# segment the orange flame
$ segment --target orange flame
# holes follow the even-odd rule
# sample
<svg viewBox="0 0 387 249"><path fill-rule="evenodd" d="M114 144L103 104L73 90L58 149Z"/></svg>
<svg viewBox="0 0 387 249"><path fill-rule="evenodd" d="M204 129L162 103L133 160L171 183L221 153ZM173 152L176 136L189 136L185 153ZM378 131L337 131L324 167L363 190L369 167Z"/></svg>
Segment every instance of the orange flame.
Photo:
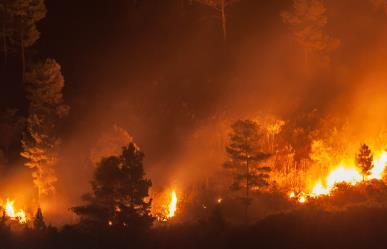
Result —
<svg viewBox="0 0 387 249"><path fill-rule="evenodd" d="M367 181L375 179L379 180L383 178L386 168L387 164L387 151L382 151L373 161L373 167L370 172L370 175L364 177L354 162L347 164L341 163L336 167L331 170L323 182L320 178L313 186L311 192L306 194L302 193L296 195L295 192L291 192L289 195L289 199L297 199L298 202L303 203L307 201L307 197L316 198L323 195L330 195L336 184L342 183L346 183L351 185L355 185L363 181L363 180Z"/></svg>
<svg viewBox="0 0 387 249"><path fill-rule="evenodd" d="M175 215L175 214L177 207L177 196L175 191L174 189L171 193L171 200L169 205L169 209L168 218L174 217Z"/></svg>
<svg viewBox="0 0 387 249"><path fill-rule="evenodd" d="M11 200L7 198L6 200L5 209L4 207L5 215L8 217L13 220L17 220L20 224L24 224L27 223L27 217L25 211L21 209L19 211L15 212L14 203L16 202L13 200Z"/></svg>

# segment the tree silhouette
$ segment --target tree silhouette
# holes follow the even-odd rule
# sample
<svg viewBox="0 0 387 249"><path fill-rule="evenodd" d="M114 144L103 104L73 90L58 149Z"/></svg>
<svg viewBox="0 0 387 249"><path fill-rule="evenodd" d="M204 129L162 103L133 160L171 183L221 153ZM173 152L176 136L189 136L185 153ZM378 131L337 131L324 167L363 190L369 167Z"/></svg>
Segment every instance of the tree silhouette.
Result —
<svg viewBox="0 0 387 249"><path fill-rule="evenodd" d="M81 218L81 223L101 227L116 227L123 228L127 227L139 229L144 228L149 228L153 221L153 218L150 214L151 200L148 200L148 192L152 182L148 178L146 180L142 162L144 155L134 143L130 143L127 147L124 147L120 156L112 156L101 161L96 169L92 183L92 193L85 195L84 199L88 204L71 209Z"/></svg>
<svg viewBox="0 0 387 249"><path fill-rule="evenodd" d="M339 40L328 35L324 30L327 24L326 6L322 0L293 0L293 11L284 11L281 15L284 23L288 24L291 28L295 39L304 49L305 63L308 63L310 55L318 53L322 54L334 50L339 46L340 42Z"/></svg>
<svg viewBox="0 0 387 249"><path fill-rule="evenodd" d="M360 148L358 153L356 156L356 162L358 166L361 170L363 176L363 180L365 180L366 177L370 175L370 171L373 167L373 155L369 147L365 144L362 144Z"/></svg>
<svg viewBox="0 0 387 249"><path fill-rule="evenodd" d="M12 20L10 11L9 7L11 2L10 0L6 1L1 1L0 4L0 23L1 27L0 28L1 38L1 42L2 44L1 49L3 54L3 58L4 66L7 64L8 52L8 46L9 40L12 34L12 30L11 21Z"/></svg>
<svg viewBox="0 0 387 249"><path fill-rule="evenodd" d="M247 209L251 202L249 195L250 191L254 189L269 185L268 184L269 172L271 171L271 167L264 167L259 164L270 156L269 155L261 151L260 141L262 136L258 125L256 122L249 120L239 120L232 125L232 131L229 136L230 138L230 142L226 149L228 160L224 165L224 167L231 170L233 174L233 183L231 187L232 189L237 190L244 188L245 192L245 196L243 199L245 206L245 215L247 221Z"/></svg>
<svg viewBox="0 0 387 249"><path fill-rule="evenodd" d="M26 73L26 85L27 97L29 101L29 115L26 122L26 130L23 135L22 142L23 151L21 156L27 159L26 166L34 170L33 173L34 183L38 191L38 199L42 195L47 195L55 190L54 184L56 180L54 167L57 160L56 152L60 143L60 141L57 135L57 130L60 120L68 114L69 108L64 102L62 92L64 85L64 80L61 71L60 65L53 59L49 59L35 65Z"/></svg>
<svg viewBox="0 0 387 249"><path fill-rule="evenodd" d="M19 146L21 135L25 127L25 118L20 114L19 110L15 109L7 109L0 112L0 135L2 138L0 142L0 147L2 151L4 151L5 160L9 160L14 148Z"/></svg>
<svg viewBox="0 0 387 249"><path fill-rule="evenodd" d="M46 226L43 215L41 208L38 208L38 209L35 216L33 223L34 229L39 230L43 230L47 227Z"/></svg>
<svg viewBox="0 0 387 249"><path fill-rule="evenodd" d="M14 46L20 48L21 61L22 67L22 79L24 84L26 66L26 62L25 49L32 46L39 38L40 34L37 28L36 23L38 22L46 16L46 9L45 5L44 0L14 0L9 2L6 9L9 14L10 20L11 29L12 33L9 39L9 43Z"/></svg>

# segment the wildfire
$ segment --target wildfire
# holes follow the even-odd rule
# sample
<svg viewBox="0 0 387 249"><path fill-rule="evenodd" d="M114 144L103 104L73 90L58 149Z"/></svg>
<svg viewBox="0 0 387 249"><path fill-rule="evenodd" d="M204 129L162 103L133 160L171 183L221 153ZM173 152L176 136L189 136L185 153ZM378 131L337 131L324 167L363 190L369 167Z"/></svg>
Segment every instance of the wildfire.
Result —
<svg viewBox="0 0 387 249"><path fill-rule="evenodd" d="M176 211L177 205L177 196L175 191L174 189L171 193L171 200L169 204L169 209L168 218L174 217Z"/></svg>
<svg viewBox="0 0 387 249"><path fill-rule="evenodd" d="M300 196L298 199L299 202L301 203L305 203L306 201L306 197L304 196Z"/></svg>
<svg viewBox="0 0 387 249"><path fill-rule="evenodd" d="M335 186L336 184L341 183L347 183L353 185L357 184L363 180L363 176L361 174L357 169L355 166L347 167L343 165L339 165L339 166L329 173L325 181L325 187L322 183L320 179L313 188L311 195L313 196L328 195L332 190Z"/></svg>
<svg viewBox="0 0 387 249"><path fill-rule="evenodd" d="M13 220L17 220L20 224L25 224L27 221L27 217L25 211L21 209L20 210L16 212L14 206L15 201L7 198L5 205L3 205L4 207L5 215L11 219Z"/></svg>
<svg viewBox="0 0 387 249"><path fill-rule="evenodd" d="M355 163L351 163L347 165L343 164L343 163L332 169L328 174L323 182L320 178L313 186L311 192L307 193L301 193L297 195L294 191L289 194L289 199L295 199L299 202L302 203L306 202L308 198L316 198L323 195L329 195L337 184L342 183L346 183L351 185L355 185L363 181L366 181L374 179L382 179L385 170L387 165L387 152L385 151L378 155L373 161L373 167L370 172L370 175L366 176L363 176L359 169L356 167Z"/></svg>

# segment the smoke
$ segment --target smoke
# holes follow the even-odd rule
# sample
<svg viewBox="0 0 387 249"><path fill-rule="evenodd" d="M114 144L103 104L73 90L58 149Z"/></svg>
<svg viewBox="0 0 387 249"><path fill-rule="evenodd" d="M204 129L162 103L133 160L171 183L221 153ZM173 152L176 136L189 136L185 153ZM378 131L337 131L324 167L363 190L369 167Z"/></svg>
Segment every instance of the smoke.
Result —
<svg viewBox="0 0 387 249"><path fill-rule="evenodd" d="M88 34L72 33L68 30L70 40L87 40L90 47L87 51L76 46L66 49L66 56L58 52L58 61L62 58L66 87L65 99L71 105L72 111L63 131L63 147L59 169L58 196L63 210L80 203L80 196L90 189L89 184L94 167L90 160L90 154L101 136L116 125L127 131L145 153L145 170L152 180L155 188L169 186L185 186L207 178L217 172L221 171L228 128L233 121L242 118L254 118L259 113L270 113L289 120L303 112L318 109L319 113L332 115L346 120L350 125L345 134L354 139L356 145L383 130L387 115L383 93L386 89L384 67L387 53L385 29L387 16L368 1L326 1L328 23L326 29L329 34L341 40L341 46L326 58L317 57L309 64L305 64L303 50L294 40L290 30L282 21L280 13L291 8L292 1L264 1L244 0L228 8L228 41L223 42L219 23L207 9L194 5L177 5L172 1L166 1L162 4L155 1L142 1L137 8L125 6L125 12L120 1L113 6L117 14L113 19L112 9L98 21L100 25L111 27L108 34ZM95 26L96 19L87 20L78 15L83 26ZM48 24L60 9L49 7Z"/></svg>

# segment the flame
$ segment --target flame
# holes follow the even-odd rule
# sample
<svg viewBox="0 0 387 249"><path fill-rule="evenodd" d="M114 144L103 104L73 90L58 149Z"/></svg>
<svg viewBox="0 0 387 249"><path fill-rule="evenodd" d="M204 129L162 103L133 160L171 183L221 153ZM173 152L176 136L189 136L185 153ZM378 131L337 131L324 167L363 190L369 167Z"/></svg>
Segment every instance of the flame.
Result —
<svg viewBox="0 0 387 249"><path fill-rule="evenodd" d="M305 196L301 196L298 198L298 202L303 203L307 202L306 201L306 197Z"/></svg>
<svg viewBox="0 0 387 249"><path fill-rule="evenodd" d="M27 223L27 218L25 213L24 210L20 210L16 213L16 217L17 217L20 224L23 224Z"/></svg>
<svg viewBox="0 0 387 249"><path fill-rule="evenodd" d="M293 191L288 194L288 195L290 199L293 199L300 203L306 203L308 199L309 195L308 195L303 192L296 193Z"/></svg>
<svg viewBox="0 0 387 249"><path fill-rule="evenodd" d="M347 183L353 185L357 184L363 180L363 176L361 174L355 166L347 167L341 164L329 173L325 181L325 187L322 183L320 179L313 188L311 195L314 196L326 195L330 194L330 193L337 183Z"/></svg>
<svg viewBox="0 0 387 249"><path fill-rule="evenodd" d="M330 190L323 186L321 181L320 179L314 187L312 191L312 195L317 196L321 195L325 195L329 194Z"/></svg>
<svg viewBox="0 0 387 249"><path fill-rule="evenodd" d="M168 218L174 217L176 210L177 203L178 199L177 201L177 196L175 191L174 189L171 193L171 200L169 205L169 209Z"/></svg>
<svg viewBox="0 0 387 249"><path fill-rule="evenodd" d="M380 156L376 159L373 162L374 167L371 170L371 174L366 178L369 180L374 179L378 179L378 180L382 179L386 167L387 161L387 152L385 151L383 152L382 152Z"/></svg>
<svg viewBox="0 0 387 249"><path fill-rule="evenodd" d="M15 218L14 203L14 201L12 201L7 198L5 208L5 212L7 216L11 218Z"/></svg>
<svg viewBox="0 0 387 249"><path fill-rule="evenodd" d="M20 224L24 224L27 223L27 217L25 211L21 209L19 211L15 212L14 204L15 202L14 200L10 200L8 197L6 200L5 209L4 207L5 215L8 217L13 220L17 220Z"/></svg>
<svg viewBox="0 0 387 249"><path fill-rule="evenodd" d="M295 199L299 202L302 203L306 202L308 197L316 198L323 195L329 195L337 184L342 183L346 183L351 185L355 185L363 181L367 181L375 179L379 180L383 178L386 169L387 163L387 151L382 151L373 161L373 167L370 171L370 175L364 177L354 162L347 165L342 163L332 169L323 182L320 178L313 186L311 192L307 194L303 193L296 194L295 192L289 192L289 199Z"/></svg>
<svg viewBox="0 0 387 249"><path fill-rule="evenodd" d="M375 179L380 181L383 177L387 166L387 150L377 154L373 161L373 167L370 171L370 175L364 177L354 162L347 164L342 163L332 169L328 174L324 181L320 179L315 183L311 189L311 192L307 193L301 192L302 193L297 193L293 191L288 194L288 198L298 201L299 203L303 203L307 202L309 198L317 198L324 195L330 195L336 184L342 183L346 183L351 185L355 185L363 181L367 181Z"/></svg>

